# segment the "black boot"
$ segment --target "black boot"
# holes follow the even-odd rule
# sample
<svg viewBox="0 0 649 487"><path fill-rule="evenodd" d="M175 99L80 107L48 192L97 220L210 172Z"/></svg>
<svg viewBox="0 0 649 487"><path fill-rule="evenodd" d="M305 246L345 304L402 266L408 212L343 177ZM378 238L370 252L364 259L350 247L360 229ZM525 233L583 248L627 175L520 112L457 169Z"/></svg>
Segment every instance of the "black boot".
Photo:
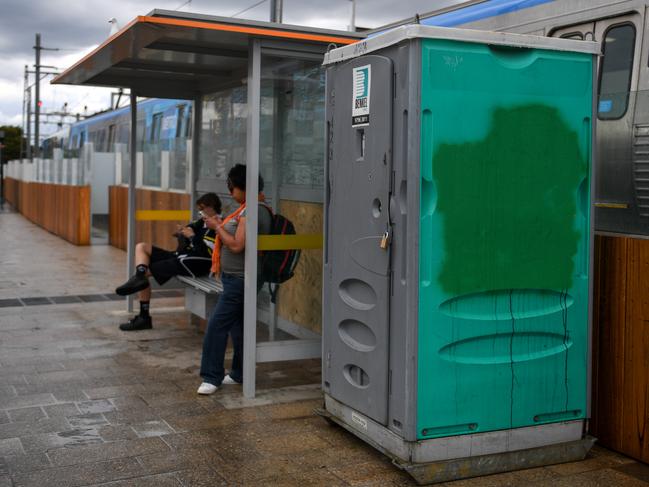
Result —
<svg viewBox="0 0 649 487"><path fill-rule="evenodd" d="M149 287L149 281L147 277L143 274L138 272L130 278L127 282L116 288L115 293L121 296L126 296L143 290Z"/></svg>
<svg viewBox="0 0 649 487"><path fill-rule="evenodd" d="M141 315L137 315L126 323L120 324L119 327L122 331L132 331L150 329L152 328L152 321L150 315L145 316Z"/></svg>

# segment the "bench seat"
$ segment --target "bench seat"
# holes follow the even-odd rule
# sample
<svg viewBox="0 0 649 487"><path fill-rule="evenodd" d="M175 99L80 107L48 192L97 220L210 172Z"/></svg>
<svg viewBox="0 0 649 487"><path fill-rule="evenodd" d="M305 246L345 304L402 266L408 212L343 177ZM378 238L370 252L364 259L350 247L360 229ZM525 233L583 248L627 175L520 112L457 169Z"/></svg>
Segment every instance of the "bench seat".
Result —
<svg viewBox="0 0 649 487"><path fill-rule="evenodd" d="M208 276L200 277L176 276L179 281L185 285L185 308L194 314L205 320L218 301L218 296L222 293L223 287L221 281Z"/></svg>

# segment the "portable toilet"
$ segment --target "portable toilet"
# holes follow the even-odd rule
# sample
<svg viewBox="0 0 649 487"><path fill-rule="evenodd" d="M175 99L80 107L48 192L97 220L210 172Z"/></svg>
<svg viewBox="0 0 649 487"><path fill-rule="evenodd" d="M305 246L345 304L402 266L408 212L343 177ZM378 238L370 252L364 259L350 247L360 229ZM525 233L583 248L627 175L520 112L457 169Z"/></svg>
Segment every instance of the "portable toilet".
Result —
<svg viewBox="0 0 649 487"><path fill-rule="evenodd" d="M586 435L590 387L590 312L593 235L591 221L594 109L597 43L574 40L408 25L329 52L325 58L327 81L327 127L323 317L323 384L326 416L388 455L421 482L443 481L584 458L594 440Z"/></svg>

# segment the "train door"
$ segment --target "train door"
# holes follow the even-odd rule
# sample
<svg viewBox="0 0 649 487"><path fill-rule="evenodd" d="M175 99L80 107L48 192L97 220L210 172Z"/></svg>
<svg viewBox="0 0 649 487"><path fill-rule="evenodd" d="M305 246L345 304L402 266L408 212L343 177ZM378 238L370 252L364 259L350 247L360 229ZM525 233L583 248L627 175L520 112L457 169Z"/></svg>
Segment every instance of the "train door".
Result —
<svg viewBox="0 0 649 487"><path fill-rule="evenodd" d="M619 233L647 233L639 227L638 213L639 205L645 205L649 211L649 184L646 184L646 191L642 189L643 179L649 177L649 157L646 168L638 170L634 149L634 139L640 134L634 125L641 53L642 19L638 12L623 15L571 26L553 31L551 36L575 39L593 40L601 43L602 51L597 82L598 86L596 153L595 224L596 231ZM649 146L649 124L645 136Z"/></svg>

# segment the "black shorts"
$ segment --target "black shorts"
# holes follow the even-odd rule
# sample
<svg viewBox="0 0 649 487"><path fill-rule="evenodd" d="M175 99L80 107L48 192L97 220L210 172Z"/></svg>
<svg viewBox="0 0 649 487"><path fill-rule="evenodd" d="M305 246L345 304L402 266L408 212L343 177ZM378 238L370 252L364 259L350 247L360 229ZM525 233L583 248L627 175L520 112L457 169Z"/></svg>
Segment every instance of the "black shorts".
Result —
<svg viewBox="0 0 649 487"><path fill-rule="evenodd" d="M158 284L162 285L172 278L179 275L188 276L194 275L201 276L209 274L211 266L211 258L194 256L182 257L173 252L154 246L153 245L149 269Z"/></svg>

